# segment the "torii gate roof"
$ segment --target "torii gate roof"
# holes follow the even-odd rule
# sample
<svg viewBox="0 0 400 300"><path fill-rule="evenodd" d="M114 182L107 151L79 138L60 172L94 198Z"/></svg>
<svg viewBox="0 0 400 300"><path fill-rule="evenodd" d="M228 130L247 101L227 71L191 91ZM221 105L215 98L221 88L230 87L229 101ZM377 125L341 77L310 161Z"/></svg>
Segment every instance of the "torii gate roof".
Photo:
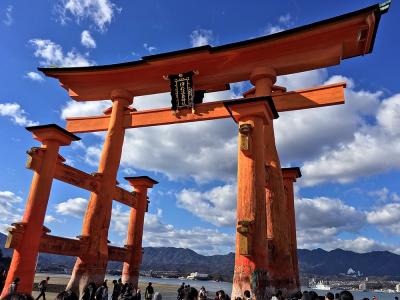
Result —
<svg viewBox="0 0 400 300"><path fill-rule="evenodd" d="M345 59L370 53L372 51L377 30L381 15L387 12L390 2L386 2L381 5L377 4L349 13L307 25L277 33L248 40L214 47L209 45L154 55L144 56L141 60L117 64L85 67L45 68L38 68L47 76L57 78L72 98L78 101L101 100L110 99L111 91L115 89L127 89L135 96L147 95L169 91L169 82L164 79L164 75L186 72L190 70L196 70L200 73L194 78L195 88L210 91L225 90L229 83L248 80L251 72L255 67L264 66L270 66L275 69L277 75L283 75L336 65Z"/></svg>

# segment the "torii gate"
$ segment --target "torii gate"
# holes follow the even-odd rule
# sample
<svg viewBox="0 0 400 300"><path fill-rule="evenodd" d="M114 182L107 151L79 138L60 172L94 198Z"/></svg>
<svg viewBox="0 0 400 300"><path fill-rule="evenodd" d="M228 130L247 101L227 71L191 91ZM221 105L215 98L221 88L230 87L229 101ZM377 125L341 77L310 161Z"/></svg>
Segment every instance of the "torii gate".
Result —
<svg viewBox="0 0 400 300"><path fill-rule="evenodd" d="M78 256L68 288L81 292L89 282L103 282L108 260L124 261L123 281L138 285L138 274L142 253L143 222L147 199L147 189L158 183L149 177L126 178L135 189L135 193L131 194L115 185L122 149L125 129L130 128L230 118L238 124L238 176L236 249L232 299L243 296L244 290L250 290L255 299L267 299L275 289L281 289L287 294L294 292L300 288L297 259L293 183L301 174L298 168L281 169L274 136L273 123L279 112L340 104L344 103L344 83L288 92L283 88L274 85L277 76L337 65L344 59L371 53L381 15L388 11L389 3L384 3L326 20L263 37L217 47L205 46L144 57L140 61L104 66L65 68L38 68L48 76L57 78L73 99L79 101L113 100L112 106L103 116L67 118L67 131L55 125L36 126L28 128L43 146L32 149L27 166L35 171L23 221L11 229L7 245L15 249L3 296L14 277L21 277L20 292L31 293L38 251ZM162 78L169 74L194 71L199 74L194 78L195 89L207 92L229 89L229 83L250 80L254 87L238 99L199 104L194 113L189 109L180 110L177 114L172 114L170 108L138 111L129 107L135 96L167 92L170 85ZM78 240L50 236L43 225L51 184L54 178L91 191L89 205L85 215L82 233ZM66 165L58 154L58 147L79 139L73 133L107 131L97 174L89 175ZM107 238L111 215L111 205L113 198L132 207L128 230L127 245L123 248L108 246Z"/></svg>

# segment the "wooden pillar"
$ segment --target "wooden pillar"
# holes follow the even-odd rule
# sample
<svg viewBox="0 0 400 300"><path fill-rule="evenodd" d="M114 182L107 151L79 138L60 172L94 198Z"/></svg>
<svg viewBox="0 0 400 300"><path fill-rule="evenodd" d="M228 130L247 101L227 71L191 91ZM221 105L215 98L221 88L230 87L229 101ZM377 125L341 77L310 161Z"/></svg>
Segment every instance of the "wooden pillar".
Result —
<svg viewBox="0 0 400 300"><path fill-rule="evenodd" d="M295 284L297 289L300 289L300 283L298 262L297 251L296 227L295 216L294 193L293 185L297 178L300 178L301 176L300 168L296 167L292 168L282 168L282 172L283 176L286 197L287 203L287 214L289 222L289 232L290 248L293 266L292 267Z"/></svg>
<svg viewBox="0 0 400 300"><path fill-rule="evenodd" d="M287 233L286 229L289 225L285 210L285 195L279 156L276 147L273 123L272 121L265 125L264 129L265 143L265 155L264 153L266 174L265 183L266 207L266 216L267 220L266 233L268 240L268 272L271 288L282 290L285 296L289 295L294 292L294 285L291 274L292 270L292 266ZM270 96L272 87L276 80L276 74L273 69L266 67L259 67L254 70L251 75L250 80L255 87L254 97Z"/></svg>
<svg viewBox="0 0 400 300"><path fill-rule="evenodd" d="M238 178L237 213L237 224L236 243L235 264L232 293L231 298L243 297L245 289L251 291L254 299L267 299L270 294L268 279L267 264L266 214L265 179L265 153L264 149L265 141L264 127L271 122L276 115L276 110L270 97L258 97L260 98L241 101L232 101L227 107L234 119L238 122L239 128L238 153Z"/></svg>
<svg viewBox="0 0 400 300"><path fill-rule="evenodd" d="M143 235L144 219L147 206L147 192L148 188L152 188L154 184L159 183L147 176L141 176L139 177L125 177L129 184L134 187L134 191L136 194L137 204L137 208L131 208L127 237L125 246L130 250L128 260L123 264L122 279L122 283L132 283L136 288L138 287L139 271L142 260L142 239Z"/></svg>
<svg viewBox="0 0 400 300"><path fill-rule="evenodd" d="M108 258L108 233L111 216L113 195L116 184L116 179L121 157L125 131L124 124L124 114L128 107L132 102L132 95L127 90L115 90L111 93L112 109L108 129L101 155L98 170L98 175L100 178L100 184L97 191L91 193L90 198L83 222L82 234L81 238L88 242L88 251L83 256L78 258L74 267L71 278L68 284L67 288L81 295L88 283L93 282L98 285L102 283L104 279Z"/></svg>
<svg viewBox="0 0 400 300"><path fill-rule="evenodd" d="M14 250L11 263L4 288L1 295L3 298L7 293L11 283L16 277L20 278L20 283L18 287L18 292L31 294L34 280L35 270L38 255L40 240L44 230L43 225L56 166L59 156L58 152L60 146L68 145L73 141L79 140L79 138L60 127L54 124L28 127L26 129L32 133L34 138L42 143L41 148L44 149L44 156L39 170L34 172L22 222L18 224L19 229L22 236L18 245Z"/></svg>

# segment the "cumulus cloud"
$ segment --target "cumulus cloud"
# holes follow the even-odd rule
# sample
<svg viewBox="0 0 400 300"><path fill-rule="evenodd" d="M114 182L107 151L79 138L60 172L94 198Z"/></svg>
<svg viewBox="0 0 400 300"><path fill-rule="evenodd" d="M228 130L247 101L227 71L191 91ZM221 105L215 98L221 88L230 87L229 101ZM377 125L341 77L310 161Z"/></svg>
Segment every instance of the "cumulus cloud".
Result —
<svg viewBox="0 0 400 300"><path fill-rule="evenodd" d="M96 48L96 43L90 32L87 30L83 30L81 34L81 43L84 47L89 48Z"/></svg>
<svg viewBox="0 0 400 300"><path fill-rule="evenodd" d="M72 216L78 218L82 218L86 210L88 202L88 200L83 198L77 197L79 198L72 198L67 200L67 201L59 203L55 205L55 209L57 213L65 216Z"/></svg>
<svg viewBox="0 0 400 300"><path fill-rule="evenodd" d="M5 15L3 20L3 24L5 24L7 26L11 26L13 24L14 20L12 14L13 10L13 6L12 5L8 5L5 10Z"/></svg>
<svg viewBox="0 0 400 300"><path fill-rule="evenodd" d="M328 181L344 183L350 182L355 180L361 176L373 175L390 170L397 169L400 167L400 131L394 129L400 125L400 115L398 112L400 105L400 93L383 100L379 105L376 113L369 116L375 118L375 122L360 124L350 140L344 140L315 158L304 162L302 169L304 176L303 183L307 185L313 185Z"/></svg>
<svg viewBox="0 0 400 300"><path fill-rule="evenodd" d="M143 242L143 246L160 247L174 247L189 248L199 253L210 255L211 254L219 254L234 251L234 244L235 238L233 234L223 233L217 230L196 227L189 229L179 229L172 225L163 222L159 214L146 213L145 218ZM126 236L127 229L129 218L129 210L123 210L121 206L118 205L113 211L111 229L122 236Z"/></svg>
<svg viewBox="0 0 400 300"><path fill-rule="evenodd" d="M50 40L44 39L32 39L28 42L35 48L34 56L41 59L40 64L46 66L69 67L87 66L95 63L93 61L89 60L87 56L80 53L73 49L65 54L61 46L57 44Z"/></svg>
<svg viewBox="0 0 400 300"><path fill-rule="evenodd" d="M38 81L39 82L44 81L44 78L39 73L31 71L31 72L26 73L26 75L24 77L34 81Z"/></svg>
<svg viewBox="0 0 400 300"><path fill-rule="evenodd" d="M393 234L400 235L400 203L390 203L383 206L379 207L374 210L367 213L367 219L369 223L377 226L381 231L385 231L389 232Z"/></svg>
<svg viewBox="0 0 400 300"><path fill-rule="evenodd" d="M236 191L237 187L236 184L229 184L222 186L218 186L204 192L192 189L184 189L176 195L178 207L188 210L192 214L204 220L217 226L234 226L236 223Z"/></svg>
<svg viewBox="0 0 400 300"><path fill-rule="evenodd" d="M194 30L190 35L191 43L192 47L197 47L206 45L210 45L214 40L214 35L212 30L200 29L196 30Z"/></svg>
<svg viewBox="0 0 400 300"><path fill-rule="evenodd" d="M6 233L8 228L10 227L11 223L15 222L20 221L21 217L18 210L16 206L24 200L21 197L10 191L0 191L0 232Z"/></svg>
<svg viewBox="0 0 400 300"><path fill-rule="evenodd" d="M344 231L351 232L356 232L364 226L365 222L365 217L364 213L359 211L354 207L348 205L339 199L333 199L325 197L312 198L314 199L306 198L299 198L295 200L297 228L302 229L313 229L326 230L333 234L337 234Z"/></svg>
<svg viewBox="0 0 400 300"><path fill-rule="evenodd" d="M120 10L115 4L108 0L61 0L57 8L57 10L60 16L62 23L65 23L73 17L79 23L83 19L88 19L94 22L96 26L100 31L104 31L111 22L115 16L115 12Z"/></svg>
<svg viewBox="0 0 400 300"><path fill-rule="evenodd" d="M38 125L38 122L33 121L28 119L27 114L21 107L19 104L15 103L0 103L0 116L9 118L14 124L21 126L33 126Z"/></svg>
<svg viewBox="0 0 400 300"><path fill-rule="evenodd" d="M400 246L398 245L385 243L360 235L361 230L370 224L385 226L384 230L392 230L392 232L399 234L400 230L396 232L400 227L395 228L399 220L399 207L392 207L390 206L381 208L376 211L361 211L352 206L345 204L341 199L333 199L324 197L311 198L299 198L295 200L296 212L297 233L298 247L309 249L322 248L326 250L330 250L338 248L362 253L372 251L388 250L396 253L400 253ZM355 235L355 238L350 238L344 239L339 236L344 233ZM388 213L389 209L393 209L393 213Z"/></svg>
<svg viewBox="0 0 400 300"><path fill-rule="evenodd" d="M71 100L66 103L66 104L61 111L61 118L63 119L71 117L91 116L98 115L102 115L103 111L108 108L112 106L112 102L108 100L102 101L93 101L79 102Z"/></svg>

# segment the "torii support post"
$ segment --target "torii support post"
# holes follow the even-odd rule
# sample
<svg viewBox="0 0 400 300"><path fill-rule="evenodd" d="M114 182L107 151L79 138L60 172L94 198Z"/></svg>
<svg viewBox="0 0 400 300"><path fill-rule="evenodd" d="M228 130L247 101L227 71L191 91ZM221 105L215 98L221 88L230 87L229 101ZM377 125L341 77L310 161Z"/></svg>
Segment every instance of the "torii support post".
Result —
<svg viewBox="0 0 400 300"><path fill-rule="evenodd" d="M158 182L146 176L142 176L138 177L125 177L129 184L134 187L134 191L136 194L137 204L137 208L131 208L127 237L125 247L129 249L129 256L123 265L122 278L122 283L132 283L135 288L138 288L139 273L140 265L142 261L142 239L143 235L144 219L147 206L147 190L157 184Z"/></svg>
<svg viewBox="0 0 400 300"><path fill-rule="evenodd" d="M117 173L119 166L122 152L125 130L123 123L123 117L125 112L133 101L131 93L124 90L114 90L111 94L111 99L113 102L110 120L107 133L103 147L98 170L100 178L100 185L97 192L92 192L90 198L83 222L82 237L88 240L88 249L86 253L80 257L78 257L69 282L67 288L81 295L88 283L93 282L98 285L102 283L105 275L108 258L108 231L111 217L112 203L115 188Z"/></svg>
<svg viewBox="0 0 400 300"><path fill-rule="evenodd" d="M273 121L265 123L264 130L265 145L264 149L265 173L264 181L266 201L266 233L268 241L268 272L270 285L274 290L279 289L284 293L284 296L288 296L297 290L292 278L292 263L290 259L290 252L287 233L288 222L285 217L285 195L282 175L279 156L276 147L274 132ZM250 79L255 87L254 93L256 97L271 95L272 86L276 80L276 73L272 68L260 67L252 72Z"/></svg>
<svg viewBox="0 0 400 300"><path fill-rule="evenodd" d="M32 133L34 138L41 142L41 148L45 149L42 164L39 170L35 170L28 197L22 222L18 224L18 229L22 237L21 241L18 246L14 251L11 263L4 288L1 295L3 298L7 293L10 285L15 278L20 278L20 282L17 292L31 294L34 281L36 263L39 251L40 241L45 229L43 225L56 166L59 156L58 152L60 146L70 145L72 141L77 141L79 138L60 127L54 124L45 125L28 127L26 129Z"/></svg>
<svg viewBox="0 0 400 300"><path fill-rule="evenodd" d="M274 80L267 76L262 76L255 81L259 91L255 98L239 102L233 101L226 105L232 116L238 122L239 128L238 155L238 177L237 222L235 265L232 292L232 299L243 296L245 290L250 290L255 299L267 299L271 294L269 279L267 260L266 210L265 181L265 147L266 137L264 128L270 124L278 116L271 97L266 97L271 91ZM253 72L251 78L259 77Z"/></svg>
<svg viewBox="0 0 400 300"><path fill-rule="evenodd" d="M296 226L295 217L294 194L294 190L293 185L297 178L300 178L301 176L300 168L296 167L291 168L282 168L282 172L284 183L286 197L287 211L287 215L289 222L289 228L288 226L289 234L289 239L292 261L293 265L292 267L294 280L298 289L300 288L300 283L298 262L297 251Z"/></svg>

